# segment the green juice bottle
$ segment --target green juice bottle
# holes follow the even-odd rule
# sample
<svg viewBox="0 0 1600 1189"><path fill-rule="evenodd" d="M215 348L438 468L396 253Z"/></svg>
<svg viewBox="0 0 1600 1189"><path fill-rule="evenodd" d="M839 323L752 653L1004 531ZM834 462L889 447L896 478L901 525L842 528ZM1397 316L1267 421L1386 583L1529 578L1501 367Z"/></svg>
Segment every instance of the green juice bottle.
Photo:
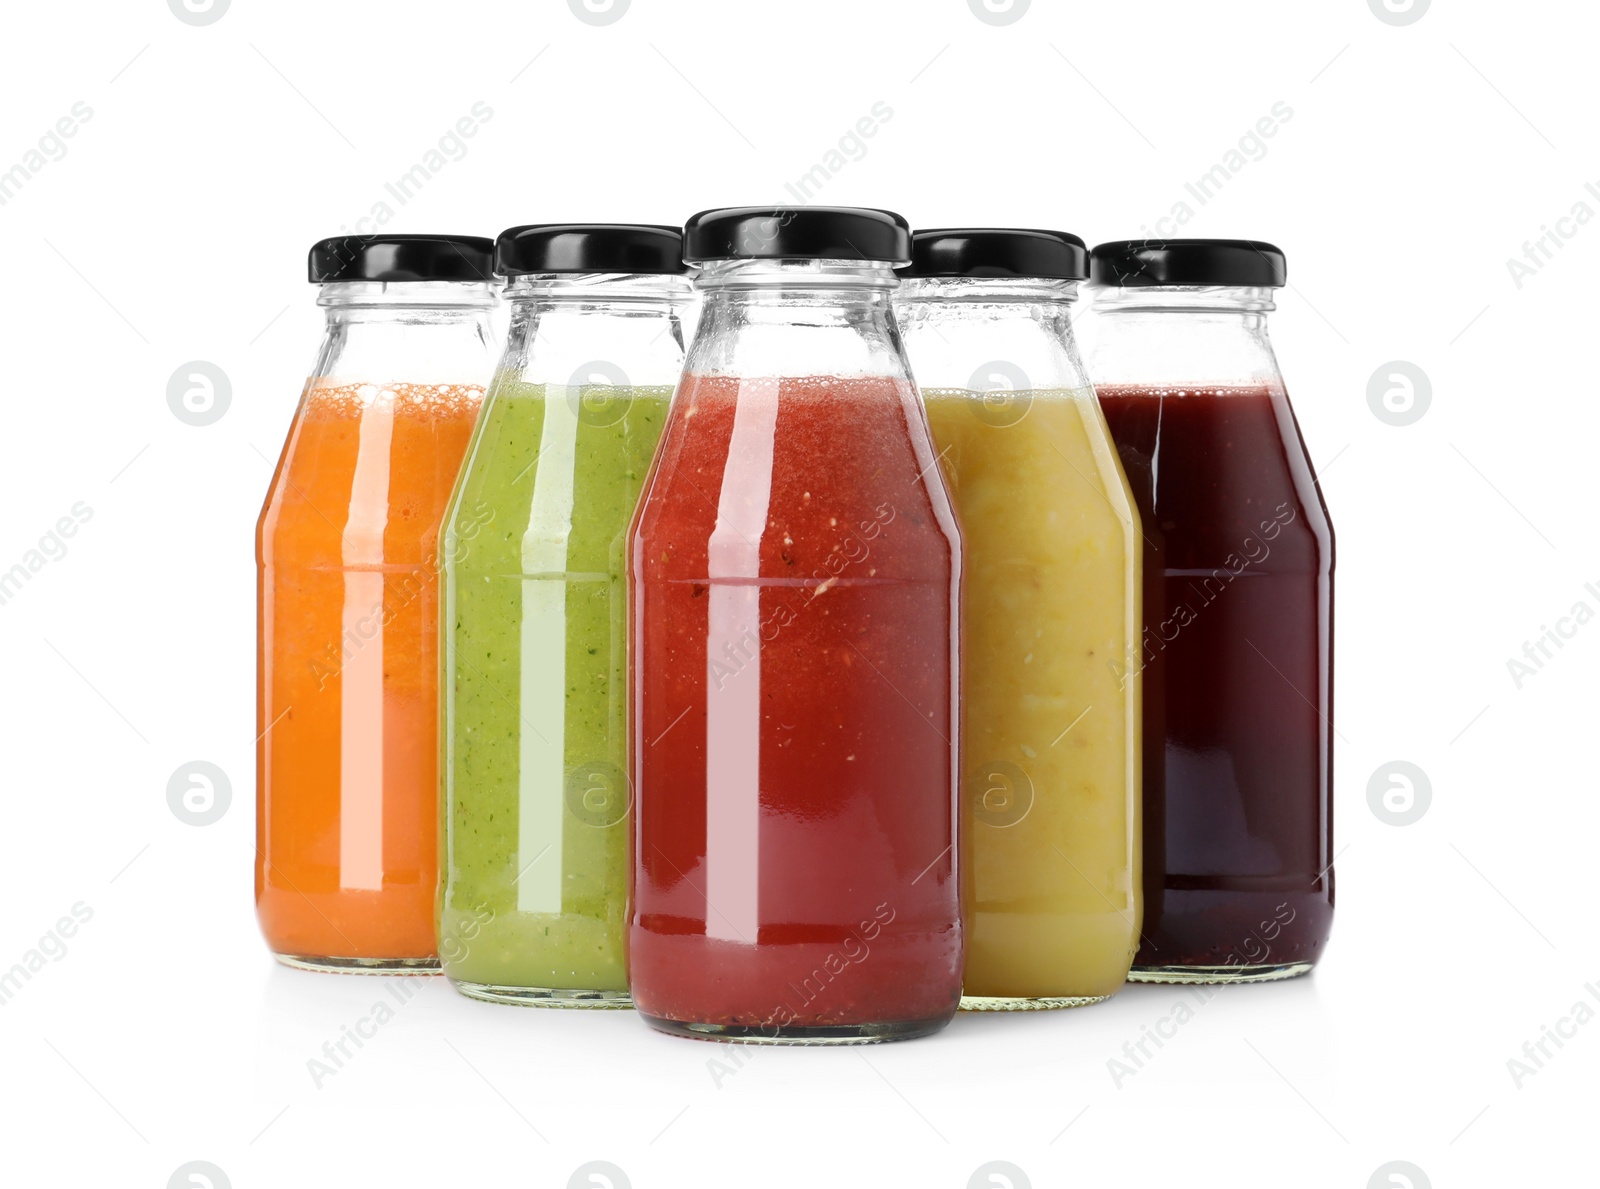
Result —
<svg viewBox="0 0 1600 1189"><path fill-rule="evenodd" d="M446 517L441 549L441 850L438 928L443 971L463 994L495 1002L551 1006L628 1006L625 947L629 827L626 548L628 526L657 445L684 354L679 314L690 293L676 228L616 225L544 225L508 230L497 242L497 270L509 277L512 324L503 363L488 394Z"/></svg>

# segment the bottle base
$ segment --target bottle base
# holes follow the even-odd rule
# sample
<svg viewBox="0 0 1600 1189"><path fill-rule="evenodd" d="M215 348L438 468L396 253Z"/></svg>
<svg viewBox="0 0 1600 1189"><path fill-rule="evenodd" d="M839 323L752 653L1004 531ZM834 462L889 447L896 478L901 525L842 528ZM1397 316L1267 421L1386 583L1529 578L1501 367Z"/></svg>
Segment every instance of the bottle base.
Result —
<svg viewBox="0 0 1600 1189"><path fill-rule="evenodd" d="M694 1023L656 1017L640 1012L641 1016L654 1028L666 1034L696 1040L759 1045L820 1046L864 1045L919 1038L940 1031L949 1021L949 1017L904 1023L815 1026L774 1026Z"/></svg>
<svg viewBox="0 0 1600 1189"><path fill-rule="evenodd" d="M431 975L440 973L440 962L437 957L417 958L353 958L273 953L274 958L283 965L297 969L323 973L379 975Z"/></svg>
<svg viewBox="0 0 1600 1189"><path fill-rule="evenodd" d="M1011 997L963 995L960 1001L959 1010L969 1012L1006 1012L1056 1010L1086 1006L1105 1001L1110 996L1066 997Z"/></svg>
<svg viewBox="0 0 1600 1189"><path fill-rule="evenodd" d="M1128 981L1135 983L1168 984L1227 984L1278 981L1299 977L1313 970L1313 964L1308 962L1265 965L1165 966L1155 965L1134 967L1129 973Z"/></svg>
<svg viewBox="0 0 1600 1189"><path fill-rule="evenodd" d="M448 979L454 989L466 997L485 1002L504 1005L566 1009L631 1009L634 1005L627 991L543 988L485 984L452 978Z"/></svg>

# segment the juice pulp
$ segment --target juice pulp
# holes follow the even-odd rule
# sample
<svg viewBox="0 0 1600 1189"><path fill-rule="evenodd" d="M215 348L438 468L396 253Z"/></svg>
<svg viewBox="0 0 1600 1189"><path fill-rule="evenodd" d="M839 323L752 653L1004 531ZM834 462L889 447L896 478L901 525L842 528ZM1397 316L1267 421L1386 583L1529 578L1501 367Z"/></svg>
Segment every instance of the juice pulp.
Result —
<svg viewBox="0 0 1600 1189"><path fill-rule="evenodd" d="M1013 396L1027 412L1014 422L985 416L981 393L925 389L923 395L952 498L961 517L966 564L963 741L969 939L964 993L972 1000L1094 999L1113 994L1124 981L1138 941L1140 922L1140 675L1122 680L1115 667L1139 641L1142 541L1131 497L1093 391L1036 391Z"/></svg>
<svg viewBox="0 0 1600 1189"><path fill-rule="evenodd" d="M956 689L959 541L915 394L905 382L887 378L744 379L687 375L675 400L654 476L636 522L633 557L635 827L629 960L634 1000L641 1012L663 1021L769 1033L893 1023L940 1026L959 1001L963 951L956 869Z"/></svg>
<svg viewBox="0 0 1600 1189"><path fill-rule="evenodd" d="M1147 565L1163 575L1162 605L1147 608L1143 649L1131 662L1162 671L1165 751L1161 772L1146 774L1145 938L1134 967L1306 967L1322 953L1332 916L1332 528L1286 395L1266 388L1103 388L1099 395L1146 527Z"/></svg>
<svg viewBox="0 0 1600 1189"><path fill-rule="evenodd" d="M625 561L627 529L662 427L671 393L669 388L582 389L523 384L501 378L492 390L451 513L445 540L443 861L439 932L444 971L455 980L485 986L626 992L624 921L628 878Z"/></svg>
<svg viewBox="0 0 1600 1189"><path fill-rule="evenodd" d="M350 964L429 960L435 955L433 905L436 877L437 600L435 549L440 521L482 398L483 388L471 385L343 384L318 381L308 387L258 525L259 603L256 898L260 923L271 949L281 956Z"/></svg>

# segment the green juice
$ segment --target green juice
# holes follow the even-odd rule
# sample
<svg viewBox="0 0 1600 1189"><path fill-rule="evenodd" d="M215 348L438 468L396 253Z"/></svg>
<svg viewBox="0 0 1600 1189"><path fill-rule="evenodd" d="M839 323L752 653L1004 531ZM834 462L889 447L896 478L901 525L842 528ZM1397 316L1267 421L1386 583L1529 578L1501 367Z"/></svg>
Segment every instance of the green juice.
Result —
<svg viewBox="0 0 1600 1189"><path fill-rule="evenodd" d="M626 549L628 527L664 422L671 389L526 385L502 374L489 393L446 522L443 543L441 872L439 938L443 970L470 994L513 1001L626 999L624 934L628 872Z"/></svg>

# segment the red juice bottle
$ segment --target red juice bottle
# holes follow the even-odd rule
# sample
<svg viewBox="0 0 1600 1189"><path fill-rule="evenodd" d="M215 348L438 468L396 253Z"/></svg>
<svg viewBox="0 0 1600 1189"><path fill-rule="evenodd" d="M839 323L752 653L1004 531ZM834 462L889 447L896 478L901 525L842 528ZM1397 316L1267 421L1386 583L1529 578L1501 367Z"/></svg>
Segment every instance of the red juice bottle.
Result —
<svg viewBox="0 0 1600 1189"><path fill-rule="evenodd" d="M1173 240L1103 243L1091 253L1097 312L1089 369L1141 513L1146 537L1146 619L1141 651L1126 662L1145 676L1145 919L1131 980L1155 982L1236 982L1292 977L1309 971L1325 947L1332 919L1332 592L1334 540L1330 521L1266 333L1273 289L1286 283L1285 257L1273 245L1249 241Z"/></svg>
<svg viewBox="0 0 1600 1189"><path fill-rule="evenodd" d="M679 1035L773 1043L860 1043L925 1035L946 1025L959 1004L964 954L956 855L960 538L890 308L895 266L909 261L909 228L885 211L808 208L719 210L698 214L686 227L686 259L701 266L702 318L632 530L632 766L635 794L628 971L636 1007L654 1027Z"/></svg>

